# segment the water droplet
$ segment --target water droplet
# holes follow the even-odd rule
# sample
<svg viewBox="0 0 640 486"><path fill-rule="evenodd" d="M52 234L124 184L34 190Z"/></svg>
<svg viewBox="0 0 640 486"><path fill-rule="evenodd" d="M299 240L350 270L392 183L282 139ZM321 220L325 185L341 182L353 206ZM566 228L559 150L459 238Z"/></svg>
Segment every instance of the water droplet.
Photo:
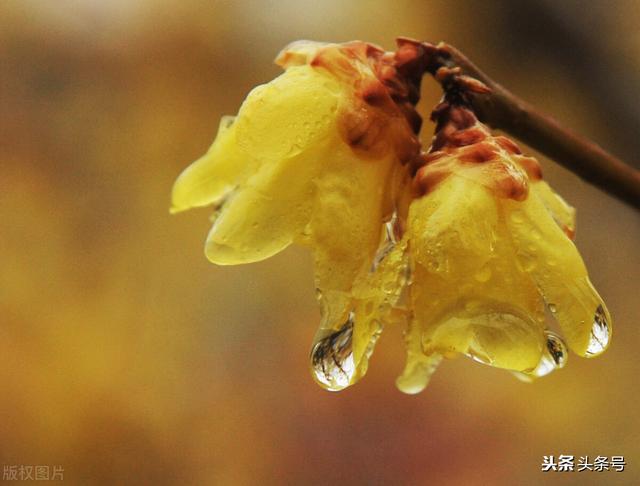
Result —
<svg viewBox="0 0 640 486"><path fill-rule="evenodd" d="M550 312L555 314L557 311L557 306L553 303L549 303L548 306L548 308Z"/></svg>
<svg viewBox="0 0 640 486"><path fill-rule="evenodd" d="M436 260L429 260L427 264L428 268L433 272L435 272L437 273L440 267L440 262Z"/></svg>
<svg viewBox="0 0 640 486"><path fill-rule="evenodd" d="M561 337L550 331L545 331L546 343L546 351L553 361L555 368L563 368L567 362L568 354L567 348Z"/></svg>
<svg viewBox="0 0 640 486"><path fill-rule="evenodd" d="M520 252L517 256L516 263L520 270L527 273L532 272L536 267L536 261L534 257L532 252L524 253L526 252Z"/></svg>
<svg viewBox="0 0 640 486"><path fill-rule="evenodd" d="M478 352L474 350L469 350L465 355L469 357L475 361L482 364L488 365L492 365L493 361L490 357L480 354L476 353Z"/></svg>
<svg viewBox="0 0 640 486"><path fill-rule="evenodd" d="M546 343L539 363L536 368L528 372L515 372L516 376L522 380L530 382L533 378L546 376L553 371L564 367L568 359L568 352L567 347L562 338L553 332L546 330L545 335Z"/></svg>
<svg viewBox="0 0 640 486"><path fill-rule="evenodd" d="M385 231L385 235L383 240L379 247L374 259L370 270L372 273L376 271L380 264L394 248L398 241L396 236L398 220L396 212L389 221L385 223L384 227Z"/></svg>
<svg viewBox="0 0 640 486"><path fill-rule="evenodd" d="M589 344L586 351L586 356L590 357L599 355L605 350L609 343L610 335L610 327L603 306L599 305L594 315L594 319Z"/></svg>
<svg viewBox="0 0 640 486"><path fill-rule="evenodd" d="M352 341L353 333L353 313L350 314L348 319L341 328L320 340L314 345L311 354L311 367L317 382L326 389L332 391L338 391L348 387L355 372L355 365L353 355Z"/></svg>

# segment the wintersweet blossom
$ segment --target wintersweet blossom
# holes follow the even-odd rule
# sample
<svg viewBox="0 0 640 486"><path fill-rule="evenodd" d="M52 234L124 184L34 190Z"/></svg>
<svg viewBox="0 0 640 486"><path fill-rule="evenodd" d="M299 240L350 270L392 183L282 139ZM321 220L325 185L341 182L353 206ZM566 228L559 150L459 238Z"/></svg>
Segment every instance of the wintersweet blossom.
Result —
<svg viewBox="0 0 640 486"><path fill-rule="evenodd" d="M523 378L541 376L565 364L567 352L562 338L549 328L545 316L545 303L557 322L570 348L580 356L595 356L605 350L609 339L611 319L601 298L590 283L585 266L573 242L575 211L542 180L542 171L536 159L522 155L516 144L506 137L495 136L466 108L445 103L440 109L447 112L439 117L440 125L430 152L414 180L420 196L413 200L408 215L406 236L410 244L409 255L413 278L410 287L412 312L407 336L408 352L407 366L398 384L407 391L420 391L443 354L460 353L492 366L519 372Z"/></svg>
<svg viewBox="0 0 640 486"><path fill-rule="evenodd" d="M571 240L575 230L574 210L544 182L538 161L523 155L511 139L493 135L464 104L445 100L433 113L439 125L429 152L423 153L417 137L421 121L414 107L418 100L421 53L416 43L403 38L394 54L363 42L329 44L301 41L286 47L275 61L286 70L278 78L251 91L235 117L224 117L211 149L179 176L172 191L172 213L210 204L216 209L204 253L215 264L228 265L254 262L270 257L295 242L312 248L322 321L310 356L314 378L329 390L340 390L365 375L369 358L384 325L406 325L407 363L397 385L408 394L421 391L442 358L463 354L489 365L510 370L528 380L564 366L567 353L563 338L548 328L545 305L556 319L570 349L582 356L594 356L606 349L611 331L611 318L587 276L585 266Z"/></svg>

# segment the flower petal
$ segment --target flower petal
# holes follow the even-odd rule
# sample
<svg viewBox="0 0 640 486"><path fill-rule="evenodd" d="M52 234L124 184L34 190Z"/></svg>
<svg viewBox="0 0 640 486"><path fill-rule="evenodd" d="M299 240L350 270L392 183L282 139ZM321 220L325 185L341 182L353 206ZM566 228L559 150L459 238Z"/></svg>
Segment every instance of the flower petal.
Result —
<svg viewBox="0 0 640 486"><path fill-rule="evenodd" d="M172 202L171 213L175 213L195 207L205 206L219 201L236 186L245 173L246 164L242 154L237 150L235 134L234 117L223 117L220 123L218 133L212 145L206 154L188 167L182 172L174 184L172 192Z"/></svg>
<svg viewBox="0 0 640 486"><path fill-rule="evenodd" d="M411 289L415 320L421 326L423 351L427 354L454 352L464 353L493 366L521 371L533 369L539 362L543 346L543 323L544 311L541 299L529 278L516 266L510 239L503 222L501 207L488 188L467 179L452 175L444 181L430 194L413 202L410 211L411 254L415 256L413 282ZM441 191L448 194L442 201L436 200L437 209L424 221L422 217L435 202L430 200Z"/></svg>
<svg viewBox="0 0 640 486"><path fill-rule="evenodd" d="M575 209L571 206L542 179L531 184L531 189L540 199L556 222L569 238L573 239L575 232Z"/></svg>
<svg viewBox="0 0 640 486"><path fill-rule="evenodd" d="M214 263L225 265L248 263L262 260L275 254L287 247L305 227L311 215L314 193L312 178L316 174L318 163L317 158L325 152L319 148L284 160L279 163L265 165L251 177L243 188L235 193L223 207L208 236L205 248L206 257Z"/></svg>
<svg viewBox="0 0 640 486"><path fill-rule="evenodd" d="M454 174L450 176L435 188L433 192L413 202L410 209L408 225L410 229L412 254L416 262L447 279L459 276L463 273L472 273L482 267L490 257L496 236L495 230L498 220L497 205L489 190L471 180Z"/></svg>
<svg viewBox="0 0 640 486"><path fill-rule="evenodd" d="M611 331L611 319L603 301L591 284L584 263L572 241L567 237L556 223L537 194L533 192L528 199L520 203L506 202L510 212L508 223L520 265L535 281L547 304L561 327L570 348L580 356L594 356L601 353L607 347Z"/></svg>

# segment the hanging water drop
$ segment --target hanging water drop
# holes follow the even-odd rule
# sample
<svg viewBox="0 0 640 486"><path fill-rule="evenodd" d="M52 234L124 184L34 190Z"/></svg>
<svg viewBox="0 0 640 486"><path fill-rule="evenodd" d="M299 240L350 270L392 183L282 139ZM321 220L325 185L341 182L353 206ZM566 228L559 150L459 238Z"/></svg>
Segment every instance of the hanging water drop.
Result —
<svg viewBox="0 0 640 486"><path fill-rule="evenodd" d="M594 320L591 331L590 341L585 354L589 357L593 357L599 355L605 350L609 343L610 335L610 326L606 314L602 305L599 305L594 315Z"/></svg>
<svg viewBox="0 0 640 486"><path fill-rule="evenodd" d="M516 376L522 380L530 382L533 378L546 376L553 371L564 367L568 359L568 349L562 338L553 332L547 330L545 333L545 344L539 364L532 371L526 372L515 372Z"/></svg>
<svg viewBox="0 0 640 486"><path fill-rule="evenodd" d="M546 345L540 363L532 373L535 376L540 377L545 376L553 371L564 367L567 361L568 355L567 347L561 337L550 331L545 331Z"/></svg>
<svg viewBox="0 0 640 486"><path fill-rule="evenodd" d="M333 391L338 391L343 389L350 385L355 371L355 367L352 342L353 334L353 313L351 313L348 319L341 328L318 341L313 347L311 354L311 367L316 381L322 386L328 390Z"/></svg>
<svg viewBox="0 0 640 486"><path fill-rule="evenodd" d="M547 351L549 355L552 359L556 368L562 368L565 366L568 357L567 348L564 342L561 337L550 331L546 331L545 335L547 339L546 345Z"/></svg>

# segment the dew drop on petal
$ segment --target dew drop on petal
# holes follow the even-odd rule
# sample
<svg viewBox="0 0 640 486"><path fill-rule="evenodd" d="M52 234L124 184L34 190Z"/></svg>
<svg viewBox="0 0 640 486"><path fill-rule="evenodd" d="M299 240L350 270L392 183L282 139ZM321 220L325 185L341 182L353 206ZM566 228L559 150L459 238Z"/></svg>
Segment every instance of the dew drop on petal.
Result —
<svg viewBox="0 0 640 486"><path fill-rule="evenodd" d="M608 345L610 337L610 327L603 306L599 305L594 315L594 321L592 326L590 340L586 352L586 356L591 357L599 355L605 350Z"/></svg>
<svg viewBox="0 0 640 486"><path fill-rule="evenodd" d="M551 303L549 303L548 306L550 312L555 314L557 312L557 308L555 304Z"/></svg>
<svg viewBox="0 0 640 486"><path fill-rule="evenodd" d="M354 375L355 371L352 342L354 321L352 312L341 328L316 342L312 349L311 356L311 368L316 381L324 388L331 391L339 391L349 386Z"/></svg>
<svg viewBox="0 0 640 486"><path fill-rule="evenodd" d="M384 238L378 249L373 261L370 271L372 273L376 271L380 264L385 258L394 248L398 242L396 235L396 226L398 223L397 213L394 213L390 221L386 222L384 226L385 232Z"/></svg>

